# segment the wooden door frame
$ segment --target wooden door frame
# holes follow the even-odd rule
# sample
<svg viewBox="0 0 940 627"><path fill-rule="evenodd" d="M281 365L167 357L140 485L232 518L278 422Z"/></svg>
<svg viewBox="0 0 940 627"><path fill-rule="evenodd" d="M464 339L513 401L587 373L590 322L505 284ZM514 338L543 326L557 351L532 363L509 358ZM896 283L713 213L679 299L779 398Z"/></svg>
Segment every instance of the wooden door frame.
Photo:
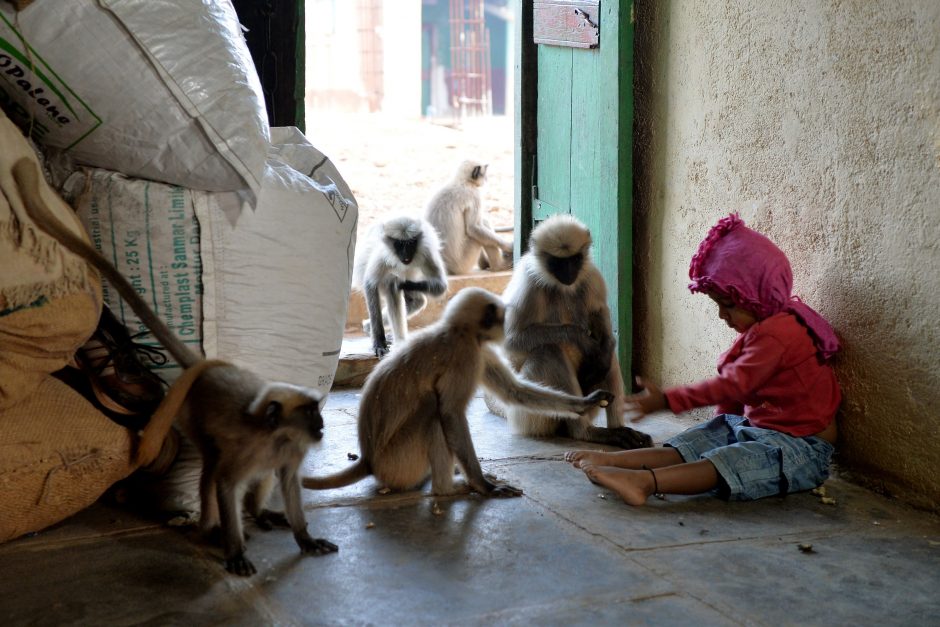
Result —
<svg viewBox="0 0 940 627"><path fill-rule="evenodd" d="M616 259L606 258L596 260L599 266L605 268L614 326L617 331L618 357L628 391L632 382L633 320L632 302L633 266L632 218L633 214L633 140L634 108L633 75L634 3L617 0L601 0L602 13L606 2L615 2L618 29L613 30L601 20L601 46L615 46L618 72L617 79L619 118L616 125L616 144L618 167L616 186ZM515 220L514 251L516 258L525 252L532 225L533 188L536 182L535 169L537 142L537 118L538 51L533 39L533 0L515 0L515 54L514 83L515 94L514 121L514 216Z"/></svg>
<svg viewBox="0 0 940 627"><path fill-rule="evenodd" d="M538 74L537 47L533 40L533 0L515 0L515 45L514 92L515 96L514 111L514 222L514 256L518 259L526 250L532 222L532 192L534 181L535 154L537 137L537 78Z"/></svg>

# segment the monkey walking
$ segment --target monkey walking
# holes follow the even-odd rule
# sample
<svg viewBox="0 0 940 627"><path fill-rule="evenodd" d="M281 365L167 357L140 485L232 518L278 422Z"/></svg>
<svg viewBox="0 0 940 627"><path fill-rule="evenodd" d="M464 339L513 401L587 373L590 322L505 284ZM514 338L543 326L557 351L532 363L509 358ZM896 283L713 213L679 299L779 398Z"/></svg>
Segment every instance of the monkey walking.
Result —
<svg viewBox="0 0 940 627"><path fill-rule="evenodd" d="M592 423L597 411L595 407L575 419L553 419L521 407L502 408L497 401L487 397L487 404L494 413L507 417L516 431L533 436L564 434L576 439L630 449L652 446L651 436L623 425L623 385L610 319L605 281L590 258L591 234L582 223L569 214L551 216L535 228L531 234L529 251L521 258L503 295L507 308L504 348L514 369L524 377L575 395L588 393L599 388L610 390L616 397L606 408L607 428L595 427Z"/></svg>
<svg viewBox="0 0 940 627"><path fill-rule="evenodd" d="M465 161L460 164L453 179L434 194L425 208L425 219L437 230L442 242L441 252L447 272L453 275L468 274L477 264L481 269L502 270L511 267L512 243L499 237L482 215L482 203L480 189L486 180L487 165L471 161Z"/></svg>
<svg viewBox="0 0 940 627"><path fill-rule="evenodd" d="M408 335L407 319L421 311L427 304L426 294L436 297L443 295L447 288L446 274L440 254L440 243L433 227L423 220L405 216L390 219L375 225L369 231L356 256L353 275L353 287L363 291L368 311L373 348L376 357L383 357L389 352L382 307L384 301L395 341L401 343Z"/></svg>
<svg viewBox="0 0 940 627"><path fill-rule="evenodd" d="M250 491L250 511L262 527L279 520L279 515L264 509L276 473L280 480L286 516L298 545L303 553L321 554L339 550L332 542L310 537L302 507L298 469L309 446L322 438L321 394L315 390L289 384L267 382L248 371L222 361L203 359L178 339L117 270L83 238L71 232L56 219L40 196L38 167L25 157L15 164L12 172L28 214L39 227L98 270L131 306L133 310L185 370L171 388L142 433L136 455L139 466L154 460L175 418L202 453L203 465L200 486L201 509L200 528L208 536L220 530L226 570L245 577L257 571L246 555L241 510L243 497Z"/></svg>
<svg viewBox="0 0 940 627"><path fill-rule="evenodd" d="M509 485L493 483L484 476L475 452L466 415L466 408L480 384L510 405L524 405L530 410L574 417L596 405L605 405L613 399L613 394L598 390L586 397L574 396L517 377L489 345L503 339L504 305L498 296L480 288L467 287L460 291L448 304L441 319L411 336L407 342L378 364L366 380L362 393L358 422L360 456L358 461L343 471L323 478L304 477L301 484L307 489L328 489L349 485L371 475L388 488L402 490L414 488L431 476L432 490L436 496L457 493L453 480L455 459L460 466L470 488L483 495L498 497L520 496L522 491Z"/></svg>

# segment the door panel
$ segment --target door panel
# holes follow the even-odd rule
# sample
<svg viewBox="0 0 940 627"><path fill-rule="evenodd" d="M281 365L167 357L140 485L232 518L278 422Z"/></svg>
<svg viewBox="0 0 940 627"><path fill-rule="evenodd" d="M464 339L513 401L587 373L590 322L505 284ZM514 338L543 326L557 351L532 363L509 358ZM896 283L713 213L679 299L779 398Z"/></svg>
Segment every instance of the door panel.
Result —
<svg viewBox="0 0 940 627"><path fill-rule="evenodd" d="M568 157L571 153L571 112L572 84L570 79L573 69L572 49L552 46L538 46L538 76L551 77L551 84L539 87L537 105L537 140L536 167L537 177L535 199L543 201L542 206L534 205L533 212L538 214L535 220L547 218L544 202L557 210L568 212L570 206L571 180L570 161Z"/></svg>

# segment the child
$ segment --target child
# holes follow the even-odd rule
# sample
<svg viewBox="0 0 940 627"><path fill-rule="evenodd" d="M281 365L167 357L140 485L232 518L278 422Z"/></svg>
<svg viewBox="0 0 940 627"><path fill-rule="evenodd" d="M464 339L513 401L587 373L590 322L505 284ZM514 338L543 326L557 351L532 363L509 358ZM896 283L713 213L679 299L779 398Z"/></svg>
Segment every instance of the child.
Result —
<svg viewBox="0 0 940 627"><path fill-rule="evenodd" d="M786 256L766 237L748 228L735 213L717 222L700 245L690 264L690 291L706 293L718 306L718 316L739 333L731 348L718 359L718 376L694 384L661 390L651 382L636 378L643 391L627 398L627 408L642 416L665 408L677 413L704 406L716 405L715 417L664 442L663 447L612 452L568 451L564 458L583 470L592 481L616 491L629 505L642 505L652 493L693 494L711 491L727 499L746 500L811 489L826 480L837 433L834 417L842 396L829 359L840 347L833 329L820 315L791 294L792 272Z"/></svg>

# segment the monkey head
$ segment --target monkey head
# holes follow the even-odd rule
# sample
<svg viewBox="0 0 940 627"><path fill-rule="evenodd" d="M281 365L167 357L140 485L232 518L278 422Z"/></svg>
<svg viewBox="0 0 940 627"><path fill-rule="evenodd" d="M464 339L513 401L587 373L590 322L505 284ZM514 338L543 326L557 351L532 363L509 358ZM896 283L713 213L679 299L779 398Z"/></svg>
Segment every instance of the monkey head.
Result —
<svg viewBox="0 0 940 627"><path fill-rule="evenodd" d="M486 181L488 164L482 164L475 161L468 160L462 162L459 166L455 178L455 182L463 184L464 183L473 185L480 188Z"/></svg>
<svg viewBox="0 0 940 627"><path fill-rule="evenodd" d="M499 296L482 288L468 287L459 291L450 301L444 311L443 318L450 327L462 327L475 333L481 342L502 342L504 338L505 305Z"/></svg>
<svg viewBox="0 0 940 627"><path fill-rule="evenodd" d="M325 397L316 390L284 383L270 383L262 388L249 406L247 411L259 428L272 432L282 430L286 436L302 440L317 441L322 439L324 426L321 409Z"/></svg>
<svg viewBox="0 0 940 627"><path fill-rule="evenodd" d="M422 241L423 232L420 221L410 217L404 216L384 222L383 227L383 238L386 245L404 265L409 265L414 259L415 254Z"/></svg>
<svg viewBox="0 0 940 627"><path fill-rule="evenodd" d="M569 214L556 214L540 223L532 232L530 239L530 248L534 253L542 274L549 282L564 286L572 286L577 282L586 263L590 258L590 247L592 242L590 232L584 224Z"/></svg>

